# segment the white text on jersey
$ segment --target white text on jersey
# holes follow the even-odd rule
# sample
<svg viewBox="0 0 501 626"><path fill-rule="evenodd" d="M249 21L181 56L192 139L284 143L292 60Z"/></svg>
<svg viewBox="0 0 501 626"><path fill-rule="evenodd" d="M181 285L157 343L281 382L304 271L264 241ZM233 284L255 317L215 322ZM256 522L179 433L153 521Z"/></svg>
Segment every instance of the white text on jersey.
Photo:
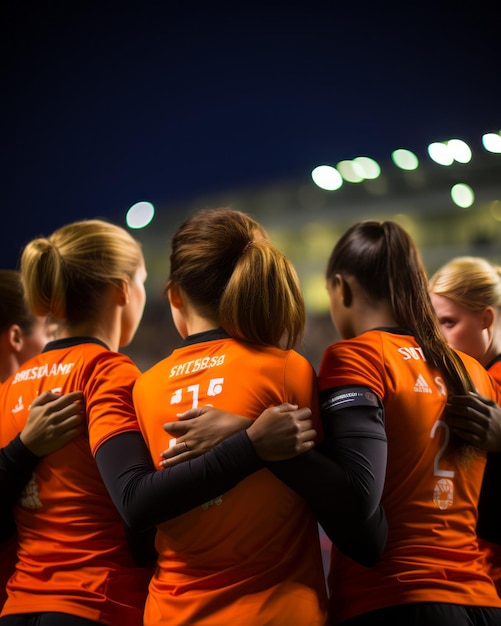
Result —
<svg viewBox="0 0 501 626"><path fill-rule="evenodd" d="M169 378L194 372L222 365L225 359L225 354L217 356L200 358L177 365L171 368Z"/></svg>

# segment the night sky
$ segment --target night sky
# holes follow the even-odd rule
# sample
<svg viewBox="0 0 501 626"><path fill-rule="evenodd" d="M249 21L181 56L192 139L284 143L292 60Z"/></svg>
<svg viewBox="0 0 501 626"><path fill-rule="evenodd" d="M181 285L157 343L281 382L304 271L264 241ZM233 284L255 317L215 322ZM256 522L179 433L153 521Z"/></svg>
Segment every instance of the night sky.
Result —
<svg viewBox="0 0 501 626"><path fill-rule="evenodd" d="M352 2L340 9L341 3L272 3L265 8L258 4L150 2L25 2L8 0L2 8L4 35L2 110L4 149L1 267L16 267L21 246L34 235L45 234L72 220L102 216L121 223L127 207L142 199L161 207L210 193L307 176L314 166L360 155L387 160L393 148L406 147L422 153L430 141L458 137L479 145L481 133L501 129L501 41L496 3L421 2L392 4L394 10L380 8L384 3Z"/></svg>

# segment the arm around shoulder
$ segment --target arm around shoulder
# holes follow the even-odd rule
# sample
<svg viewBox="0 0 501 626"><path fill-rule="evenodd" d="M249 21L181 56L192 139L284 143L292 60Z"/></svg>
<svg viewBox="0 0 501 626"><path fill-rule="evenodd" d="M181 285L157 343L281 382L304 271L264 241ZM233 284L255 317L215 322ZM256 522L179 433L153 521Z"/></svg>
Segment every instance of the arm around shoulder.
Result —
<svg viewBox="0 0 501 626"><path fill-rule="evenodd" d="M269 469L290 487L305 498L328 536L347 555L365 565L373 565L384 551L387 534L387 525L385 515L380 503L385 478L387 451L387 443L384 425L384 412L381 402L368 388L328 389L321 394L321 408L324 431L324 441L313 450L296 458L278 463L269 464ZM345 404L342 400L348 392L351 401Z"/></svg>

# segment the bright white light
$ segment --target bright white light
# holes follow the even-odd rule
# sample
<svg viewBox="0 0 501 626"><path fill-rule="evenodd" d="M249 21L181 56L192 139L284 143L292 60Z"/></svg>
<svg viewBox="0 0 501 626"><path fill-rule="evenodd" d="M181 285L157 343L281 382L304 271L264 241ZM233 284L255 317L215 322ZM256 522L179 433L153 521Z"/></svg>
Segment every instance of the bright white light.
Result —
<svg viewBox="0 0 501 626"><path fill-rule="evenodd" d="M409 150L405 149L397 149L392 152L391 157L396 166L402 169L407 170L414 170L418 168L419 162L417 157L414 153Z"/></svg>
<svg viewBox="0 0 501 626"><path fill-rule="evenodd" d="M485 149L491 152L496 153L501 153L501 135L496 133L487 133L483 135L482 140Z"/></svg>
<svg viewBox="0 0 501 626"><path fill-rule="evenodd" d="M312 180L315 184L322 189L331 191L339 189L343 185L343 180L339 172L334 167L326 165L315 167L311 173Z"/></svg>
<svg viewBox="0 0 501 626"><path fill-rule="evenodd" d="M134 204L128 209L126 217L126 222L129 228L136 229L140 229L146 227L153 219L155 212L154 206L150 202L142 201Z"/></svg>
<svg viewBox="0 0 501 626"><path fill-rule="evenodd" d="M350 160L344 160L337 163L336 167L346 181L353 183L358 183L364 181L364 173L362 167L354 161Z"/></svg>
<svg viewBox="0 0 501 626"><path fill-rule="evenodd" d="M469 163L472 157L472 153L470 148L467 143L462 140L456 139L452 139L447 142L448 147L451 152L453 159L461 163Z"/></svg>
<svg viewBox="0 0 501 626"><path fill-rule="evenodd" d="M381 173L381 169L378 163L374 160L368 157L357 157L352 161L361 168L361 172L364 178L370 180L375 179L379 177Z"/></svg>
<svg viewBox="0 0 501 626"><path fill-rule="evenodd" d="M451 197L454 203L458 206L462 208L469 208L474 202L474 193L471 187L463 183L458 183L451 188Z"/></svg>
<svg viewBox="0 0 501 626"><path fill-rule="evenodd" d="M435 142L428 145L428 152L431 159L437 163L446 166L448 166L452 164L454 160L452 153L448 146L444 143L439 142Z"/></svg>

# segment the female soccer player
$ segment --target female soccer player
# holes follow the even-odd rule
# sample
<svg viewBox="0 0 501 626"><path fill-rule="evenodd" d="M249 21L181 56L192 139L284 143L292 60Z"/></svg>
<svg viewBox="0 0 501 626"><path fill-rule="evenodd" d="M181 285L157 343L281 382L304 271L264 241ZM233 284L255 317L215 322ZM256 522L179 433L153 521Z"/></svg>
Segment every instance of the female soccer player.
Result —
<svg viewBox="0 0 501 626"><path fill-rule="evenodd" d="M5 446L25 427L30 403L47 390L64 394L76 390L83 391L86 409L86 428L66 445L40 460L14 511L19 545L16 568L7 585L8 596L0 617L2 625L39 624L45 626L100 624L140 626L150 568L137 566L127 540L127 531L105 488L92 454L110 435L139 429L135 420L118 424L118 418L124 415L117 407L119 400L130 398L132 385L139 371L128 358L118 353L118 348L131 340L141 317L145 300L143 284L146 276L142 253L136 241L123 229L98 220L88 220L63 227L47 238L38 238L28 243L21 257L21 274L28 306L39 317L49 316L58 322L57 339L48 343L40 354L28 359L2 386L0 393L0 445Z"/></svg>
<svg viewBox="0 0 501 626"><path fill-rule="evenodd" d="M132 395L139 422L155 464L167 442L161 437L168 410L179 412L212 402L233 413L242 413L254 420L269 406L285 402L312 408L314 425L318 429L316 374L307 360L293 349L303 334L306 313L297 275L289 260L272 244L263 228L245 213L225 208L199 211L183 223L173 237L167 290L174 321L183 341L179 348L137 379ZM292 624L310 626L326 623L326 594L317 523L306 502L261 465L260 471L188 511L158 526L156 545L159 553L158 566L150 584L144 620L146 626L164 623L183 625L236 624L243 626ZM236 457L247 454L248 438L244 433Z"/></svg>
<svg viewBox="0 0 501 626"><path fill-rule="evenodd" d="M363 398L374 396L382 403L388 443L388 459L382 503L386 513L389 527L387 545L379 562L373 568L364 568L333 549L329 578L331 623L355 626L380 623L436 626L480 624L494 626L501 623L501 603L493 583L485 571L475 531L477 508L486 456L455 437L444 419L444 411L449 394L466 394L475 389L484 396L499 401L499 392L481 364L470 356L453 351L442 336L428 291L427 277L417 248L408 234L394 222L365 221L354 225L346 231L335 245L328 262L326 274L332 321L343 339L325 350L319 373L322 404L329 403L333 408L326 420L344 419L336 407L336 400L345 399L360 426L362 417L369 423L374 413Z"/></svg>
<svg viewBox="0 0 501 626"><path fill-rule="evenodd" d="M140 372L130 359L118 351L134 337L144 309L146 271L140 246L124 229L100 220L87 220L61 227L50 236L29 241L21 256L21 274L29 307L39 316L49 316L58 321L58 337L39 354L25 362L2 387L0 395L0 446L9 442L26 424L29 404L47 389L65 394L75 389L82 390L86 408L85 431L56 452L44 457L14 510L19 539L18 563L7 587L8 597L0 617L1 626L86 626L92 624L142 626L147 583L152 571L148 561L150 546L131 542L130 525L145 530L222 494L238 482L263 467L262 457L288 458L311 448L316 433L309 418L311 410L281 412L272 440L265 416L236 437L237 451L226 442L188 465L157 472L139 429L132 402L132 387ZM313 623L321 623L325 610L325 594L318 571L299 564L298 588L304 605L313 608ZM302 326L301 302L296 302L299 308L291 315L292 323L281 328L296 335ZM316 564L316 538L308 536L306 563ZM306 362L293 367L293 373L309 373ZM310 520L303 505L302 523ZM107 487L124 517L115 508ZM290 292L295 295L295 282L290 283ZM294 596L298 589L292 583L291 592ZM305 387L313 383L306 378Z"/></svg>
<svg viewBox="0 0 501 626"><path fill-rule="evenodd" d="M48 391L33 402L28 419L22 430L4 447L0 449L0 493L3 509L0 519L0 549L2 556L0 564L0 608L6 599L5 586L14 569L16 560L17 544L14 520L9 510L29 480L41 457L59 449L78 434L81 421L81 392L75 392L60 397ZM4 383L26 360L39 353L52 336L57 326L45 318L36 316L28 309L24 296L20 273L14 270L0 270L0 383Z"/></svg>
<svg viewBox="0 0 501 626"><path fill-rule="evenodd" d="M441 331L448 343L454 348L475 357L487 369L494 380L501 386L501 267L492 264L483 258L467 256L453 259L438 270L431 278L429 284L431 300L439 319ZM480 546L484 550L488 570L496 585L499 594L501 597L501 509L499 505L499 487L501 480L501 451L489 452L479 502L479 517L477 525Z"/></svg>

